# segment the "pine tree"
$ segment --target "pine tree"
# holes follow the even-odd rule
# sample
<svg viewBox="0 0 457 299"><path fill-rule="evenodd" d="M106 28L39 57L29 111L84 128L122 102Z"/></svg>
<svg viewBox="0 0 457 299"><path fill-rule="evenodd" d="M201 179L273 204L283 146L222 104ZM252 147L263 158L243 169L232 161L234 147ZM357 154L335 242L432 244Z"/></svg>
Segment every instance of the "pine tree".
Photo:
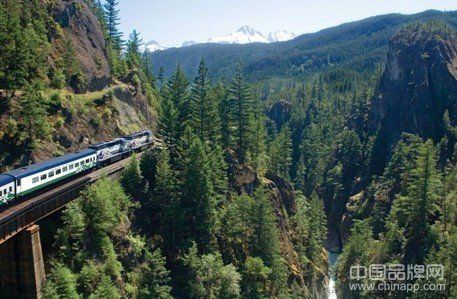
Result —
<svg viewBox="0 0 457 299"><path fill-rule="evenodd" d="M236 151L239 160L243 163L247 161L248 150L250 146L249 141L251 139L252 133L253 105L253 100L250 88L244 81L241 64L240 63L229 87L230 97L230 111L233 117L235 129Z"/></svg>
<svg viewBox="0 0 457 299"><path fill-rule="evenodd" d="M436 212L441 183L440 176L436 168L437 163L436 156L436 151L432 142L428 140L419 150L415 168L405 176L406 181L403 188L395 202L391 214L391 221L397 222L399 228L403 230L403 233L406 239L403 262L406 264L423 264L426 255L429 250L434 238L430 225L428 221Z"/></svg>
<svg viewBox="0 0 457 299"><path fill-rule="evenodd" d="M209 147L193 134L189 139L189 147L185 148L181 157L183 165L183 179L181 189L182 196L181 205L185 223L183 230L188 232L188 237L196 241L200 250L205 251L210 247L214 237L215 211L216 207L214 187L212 179L212 173L210 161L207 154L209 151Z"/></svg>
<svg viewBox="0 0 457 299"><path fill-rule="evenodd" d="M170 272L166 268L166 262L159 249L152 251L152 253L148 252L146 254L146 264L143 266L139 283L139 287L138 298L151 298L164 299L173 298L171 295L171 287L168 285L170 281Z"/></svg>
<svg viewBox="0 0 457 299"><path fill-rule="evenodd" d="M219 98L219 108L220 130L221 138L220 142L224 150L228 149L233 147L233 138L232 121L230 108L231 103L229 97L229 93L225 85L218 83L214 91L215 96Z"/></svg>
<svg viewBox="0 0 457 299"><path fill-rule="evenodd" d="M212 92L208 76L208 70L202 57L198 67L198 74L194 80L191 93L190 110L190 125L198 137L203 141L210 141L214 144L218 139L218 126L219 122L218 117L217 104L217 100Z"/></svg>
<svg viewBox="0 0 457 299"><path fill-rule="evenodd" d="M140 200L144 190L142 182L142 178L139 163L136 155L133 155L130 162L127 166L122 175L120 182L126 193L136 200Z"/></svg>
<svg viewBox="0 0 457 299"><path fill-rule="evenodd" d="M181 66L179 64L176 69L165 86L162 91L164 99L164 101L170 101L176 109L177 115L176 123L174 124L175 130L174 134L179 140L183 134L186 126L189 120L190 109L189 104L189 82Z"/></svg>
<svg viewBox="0 0 457 299"><path fill-rule="evenodd" d="M129 37L129 39L127 42L126 56L131 68L141 68L142 66L142 60L141 55L140 48L143 44L143 42L139 34L136 30L133 30Z"/></svg>
<svg viewBox="0 0 457 299"><path fill-rule="evenodd" d="M120 25L119 9L117 8L120 1L116 0L107 0L104 5L106 25L107 26L108 38L109 43L112 45L114 50L118 52L122 49L122 34L119 30L118 26Z"/></svg>
<svg viewBox="0 0 457 299"><path fill-rule="evenodd" d="M165 70L163 66L162 65L159 69L158 73L158 77L157 77L160 83L160 88L164 87L163 86L164 78L165 80L164 74Z"/></svg>
<svg viewBox="0 0 457 299"><path fill-rule="evenodd" d="M48 138L51 132L51 128L46 119L47 113L46 109L49 105L42 92L43 86L41 82L35 82L25 87L25 93L21 99L21 111L25 124L25 130L29 146L33 149L36 145L36 142L40 139L44 139Z"/></svg>
<svg viewBox="0 0 457 299"><path fill-rule="evenodd" d="M291 144L291 134L290 130L288 126L284 126L275 139L271 142L269 150L269 171L274 174L282 177L287 179L290 177L289 174L291 163L291 155L292 151Z"/></svg>
<svg viewBox="0 0 457 299"><path fill-rule="evenodd" d="M240 286L241 276L232 264L224 265L221 255L217 252L204 255L199 255L195 242L189 249L189 253L185 254L182 260L187 269L187 282L188 296L191 298L222 298L220 299L236 298L240 298Z"/></svg>

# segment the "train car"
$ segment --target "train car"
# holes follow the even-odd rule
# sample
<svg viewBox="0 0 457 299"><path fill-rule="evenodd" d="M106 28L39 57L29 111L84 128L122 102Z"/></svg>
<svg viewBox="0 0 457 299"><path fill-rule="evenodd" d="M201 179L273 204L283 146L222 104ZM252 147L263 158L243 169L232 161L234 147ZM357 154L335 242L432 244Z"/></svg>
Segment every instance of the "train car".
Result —
<svg viewBox="0 0 457 299"><path fill-rule="evenodd" d="M12 177L14 179L15 199L21 197L52 184L90 169L95 168L97 162L96 153L93 149L86 149L75 153L71 153L42 162L7 172L5 175Z"/></svg>
<svg viewBox="0 0 457 299"><path fill-rule="evenodd" d="M144 131L140 132L125 136L124 138L126 141L128 147L133 151L140 151L151 144L153 141L153 135L151 131Z"/></svg>
<svg viewBox="0 0 457 299"><path fill-rule="evenodd" d="M96 151L97 161L98 165L102 165L114 162L122 159L122 157L131 152L128 147L125 139L121 138L115 140L107 142L96 144L91 146L90 149Z"/></svg>
<svg viewBox="0 0 457 299"><path fill-rule="evenodd" d="M15 181L13 177L8 175L0 175L0 206L5 204L14 199L15 195Z"/></svg>

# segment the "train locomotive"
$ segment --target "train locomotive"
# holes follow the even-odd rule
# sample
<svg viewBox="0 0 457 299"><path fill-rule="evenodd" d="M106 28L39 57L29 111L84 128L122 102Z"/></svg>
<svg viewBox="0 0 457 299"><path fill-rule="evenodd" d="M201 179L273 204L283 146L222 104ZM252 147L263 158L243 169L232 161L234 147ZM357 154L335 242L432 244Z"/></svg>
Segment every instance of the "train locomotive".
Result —
<svg viewBox="0 0 457 299"><path fill-rule="evenodd" d="M131 155L134 152L138 152L143 150L151 145L153 141L153 135L151 131L143 131L116 139L112 141L96 144L75 153L71 153L45 161L10 171L0 175L0 208L13 203L33 193L55 184L65 179L76 177L81 173L93 170L100 167L113 163Z"/></svg>

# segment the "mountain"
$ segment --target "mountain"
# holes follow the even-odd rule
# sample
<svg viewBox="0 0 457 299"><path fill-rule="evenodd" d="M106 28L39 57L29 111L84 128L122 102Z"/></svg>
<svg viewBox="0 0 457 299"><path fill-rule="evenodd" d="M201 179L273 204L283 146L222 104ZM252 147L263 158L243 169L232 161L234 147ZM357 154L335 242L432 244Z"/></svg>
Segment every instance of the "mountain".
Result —
<svg viewBox="0 0 457 299"><path fill-rule="evenodd" d="M191 40L190 41L186 41L182 43L182 47L190 46L198 44L198 42Z"/></svg>
<svg viewBox="0 0 457 299"><path fill-rule="evenodd" d="M290 40L295 38L297 36L293 33L285 30L283 30L279 31L273 32L268 35L267 40L269 43L276 42L281 42Z"/></svg>
<svg viewBox="0 0 457 299"><path fill-rule="evenodd" d="M202 57L211 62L209 70L213 77L218 78L230 75L235 69L238 62L243 62L244 70L249 80L259 80L274 77L290 77L305 76L328 68L337 65L358 70L374 69L378 63L385 61L390 38L407 23L437 19L447 23L452 27L457 27L457 11L446 12L431 10L411 15L393 14L382 15L344 24L314 33L305 34L288 41L276 43L228 44L199 44L183 48L175 48L153 53L152 60L157 69L162 65L165 69L165 75L169 76L179 61L187 73L191 76L195 75L196 67ZM242 31L253 33L252 39L258 38L257 32L246 29ZM239 35L231 34L232 38Z"/></svg>
<svg viewBox="0 0 457 299"><path fill-rule="evenodd" d="M147 51L152 52L166 50L167 48L162 46L157 42L153 40L149 42L144 45L145 50L149 50Z"/></svg>
<svg viewBox="0 0 457 299"><path fill-rule="evenodd" d="M231 44L243 44L259 42L260 43L267 43L269 39L260 32L248 26L244 26L239 28L236 32L221 36L208 39L208 43Z"/></svg>

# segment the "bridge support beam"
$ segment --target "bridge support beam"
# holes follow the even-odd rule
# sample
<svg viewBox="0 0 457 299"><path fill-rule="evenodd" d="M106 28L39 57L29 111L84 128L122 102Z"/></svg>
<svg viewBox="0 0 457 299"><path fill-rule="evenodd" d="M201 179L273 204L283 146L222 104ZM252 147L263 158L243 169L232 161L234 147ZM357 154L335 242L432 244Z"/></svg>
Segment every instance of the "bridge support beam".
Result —
<svg viewBox="0 0 457 299"><path fill-rule="evenodd" d="M45 276L44 263L41 246L39 230L39 226L34 224L0 246L0 298L42 298L42 291L45 281Z"/></svg>

